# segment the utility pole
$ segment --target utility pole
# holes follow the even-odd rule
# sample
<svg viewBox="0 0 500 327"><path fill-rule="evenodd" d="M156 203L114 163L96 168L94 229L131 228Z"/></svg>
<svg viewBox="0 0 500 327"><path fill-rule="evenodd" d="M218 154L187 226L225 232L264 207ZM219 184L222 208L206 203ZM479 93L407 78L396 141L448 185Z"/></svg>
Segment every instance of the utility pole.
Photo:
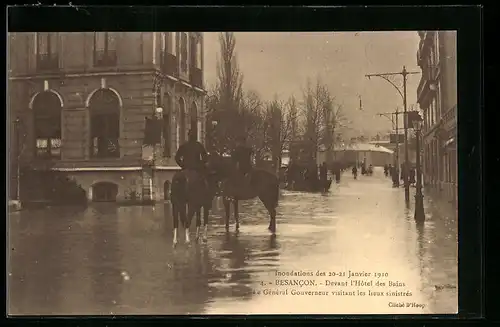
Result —
<svg viewBox="0 0 500 327"><path fill-rule="evenodd" d="M410 199L409 193L408 166L408 158L409 156L408 151L407 112L407 76L414 74L419 74L419 72L410 72L406 70L406 66L403 66L402 72L384 73L370 74L364 75L369 79L372 77L379 77L383 79L389 83L397 90L403 101L403 105L404 109L403 113L404 133L405 157L405 161L403 171L405 194L405 201L408 206ZM403 91L392 81L389 78L393 76L403 76Z"/></svg>
<svg viewBox="0 0 500 327"><path fill-rule="evenodd" d="M391 127L392 129L396 134L396 138L395 161L395 167L399 169L399 129L400 131L399 124L399 117L400 113L398 106L394 112L378 113L376 114L379 116L387 118L391 121L392 125Z"/></svg>

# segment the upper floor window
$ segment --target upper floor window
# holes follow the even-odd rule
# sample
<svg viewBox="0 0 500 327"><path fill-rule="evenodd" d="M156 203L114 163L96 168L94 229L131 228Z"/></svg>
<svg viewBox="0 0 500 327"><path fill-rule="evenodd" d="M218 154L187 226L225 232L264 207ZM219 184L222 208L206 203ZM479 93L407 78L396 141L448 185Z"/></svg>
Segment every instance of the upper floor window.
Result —
<svg viewBox="0 0 500 327"><path fill-rule="evenodd" d="M34 119L34 125L36 145L36 156L43 159L60 159L61 155L61 124L62 104L59 97L54 92L48 91L44 91L35 97L32 107Z"/></svg>
<svg viewBox="0 0 500 327"><path fill-rule="evenodd" d="M201 39L198 39L198 41L196 47L196 60L195 67L199 69L202 69L202 44L203 44Z"/></svg>
<svg viewBox="0 0 500 327"><path fill-rule="evenodd" d="M165 93L163 108L164 108L163 115L163 134L162 132L163 138L163 157L170 157L171 155L172 130L171 125L171 99L169 95Z"/></svg>
<svg viewBox="0 0 500 327"><path fill-rule="evenodd" d="M59 68L58 45L58 33L35 33L36 45L36 54L37 70L48 70L55 69Z"/></svg>
<svg viewBox="0 0 500 327"><path fill-rule="evenodd" d="M94 32L94 66L114 66L117 64L116 43L116 38L113 33L107 32Z"/></svg>
<svg viewBox="0 0 500 327"><path fill-rule="evenodd" d="M180 49L181 69L183 72L187 72L188 64L188 37L187 33L183 32L182 34L181 32L181 45Z"/></svg>
<svg viewBox="0 0 500 327"><path fill-rule="evenodd" d="M172 55L176 55L176 48L175 37L176 33L174 32L162 32L161 35L161 48L162 52L171 54Z"/></svg>
<svg viewBox="0 0 500 327"><path fill-rule="evenodd" d="M179 68L179 64L177 60L176 49L176 32L161 32L160 35L161 62L163 72L169 75L176 76L178 75Z"/></svg>
<svg viewBox="0 0 500 327"><path fill-rule="evenodd" d="M201 41L195 36L194 36L190 38L190 66L199 69L201 69Z"/></svg>
<svg viewBox="0 0 500 327"><path fill-rule="evenodd" d="M434 45L435 51L435 60L434 60L436 64L439 64L440 58L440 34L441 33L437 32L435 34L435 40Z"/></svg>

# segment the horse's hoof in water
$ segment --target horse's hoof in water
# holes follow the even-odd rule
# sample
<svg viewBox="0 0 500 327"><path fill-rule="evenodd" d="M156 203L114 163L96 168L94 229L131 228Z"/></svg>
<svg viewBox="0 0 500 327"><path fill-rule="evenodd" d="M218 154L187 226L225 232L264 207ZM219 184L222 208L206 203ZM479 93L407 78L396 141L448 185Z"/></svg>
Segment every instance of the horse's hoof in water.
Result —
<svg viewBox="0 0 500 327"><path fill-rule="evenodd" d="M177 247L177 243L175 241L173 244L172 242L172 247L175 248Z"/></svg>

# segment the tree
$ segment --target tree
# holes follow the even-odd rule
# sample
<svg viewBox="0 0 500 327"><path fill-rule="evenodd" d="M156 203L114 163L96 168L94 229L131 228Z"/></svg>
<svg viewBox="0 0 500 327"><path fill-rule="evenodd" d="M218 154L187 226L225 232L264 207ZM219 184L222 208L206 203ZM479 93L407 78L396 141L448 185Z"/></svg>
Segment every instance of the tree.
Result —
<svg viewBox="0 0 500 327"><path fill-rule="evenodd" d="M303 135L304 145L309 151L308 155L315 160L318 150L326 150L330 155L328 161L332 160L331 156L335 140L335 132L337 128L345 126L345 118L342 110L342 106L336 104L336 99L331 93L326 85L322 83L318 78L314 88L308 80L307 87L304 93L304 97L303 112L306 117L306 123L305 130Z"/></svg>
<svg viewBox="0 0 500 327"><path fill-rule="evenodd" d="M225 32L219 34L220 53L217 62L217 70L218 76L215 88L210 91L207 100L207 131L210 131L211 138L210 139L211 147L220 153L227 153L234 145L235 138L242 131L238 127L238 123L244 118L240 113L243 95L243 75L240 71L238 65L235 51L236 43L236 39L233 32ZM212 126L212 121L217 122L217 126Z"/></svg>

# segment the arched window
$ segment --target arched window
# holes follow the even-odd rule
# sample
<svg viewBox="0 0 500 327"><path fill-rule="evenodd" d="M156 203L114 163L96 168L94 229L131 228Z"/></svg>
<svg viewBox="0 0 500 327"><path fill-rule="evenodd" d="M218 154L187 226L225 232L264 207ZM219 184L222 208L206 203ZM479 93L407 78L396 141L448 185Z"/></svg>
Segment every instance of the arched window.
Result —
<svg viewBox="0 0 500 327"><path fill-rule="evenodd" d="M32 106L34 117L34 121L36 145L36 156L40 158L49 159L59 159L61 155L61 124L62 104L60 98L53 92L49 91L45 91L38 94L34 99Z"/></svg>
<svg viewBox="0 0 500 327"><path fill-rule="evenodd" d="M164 97L163 108L163 145L163 151L164 149L163 156L166 157L171 157L171 137L172 133L171 126L171 99L169 95L165 93Z"/></svg>
<svg viewBox="0 0 500 327"><path fill-rule="evenodd" d="M189 113L190 121L190 130L195 132L195 135L199 136L198 135L198 126L197 111L197 107L195 102L193 102L190 108L190 115Z"/></svg>
<svg viewBox="0 0 500 327"><path fill-rule="evenodd" d="M178 147L186 141L186 116L185 103L182 97L179 100L179 114L178 127L177 125L178 131L178 141L179 139Z"/></svg>
<svg viewBox="0 0 500 327"><path fill-rule="evenodd" d="M118 96L112 91L108 89L100 89L93 94L89 102L91 139L90 150L91 157L104 158L113 158L120 157L119 139L120 129L120 102Z"/></svg>

